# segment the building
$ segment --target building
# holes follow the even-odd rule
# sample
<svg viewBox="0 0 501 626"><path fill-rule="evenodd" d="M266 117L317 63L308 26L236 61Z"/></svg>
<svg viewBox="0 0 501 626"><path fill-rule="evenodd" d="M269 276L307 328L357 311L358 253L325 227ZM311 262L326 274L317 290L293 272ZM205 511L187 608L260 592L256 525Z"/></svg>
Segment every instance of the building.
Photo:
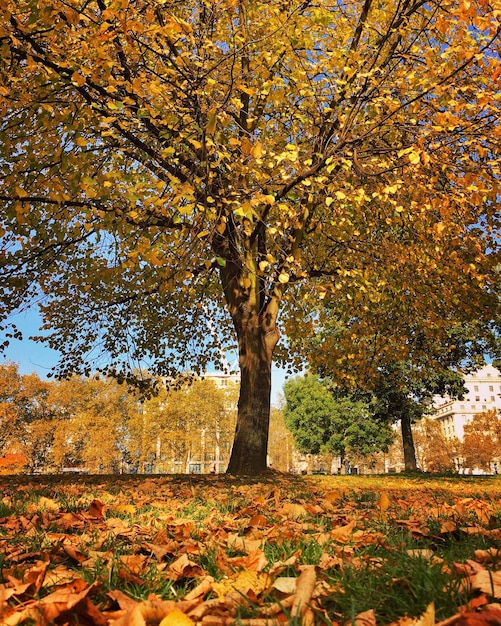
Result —
<svg viewBox="0 0 501 626"><path fill-rule="evenodd" d="M206 379L212 380L215 384L218 389L233 389L237 388L240 383L240 373L238 372L230 371L229 373L219 372L205 372L201 378Z"/></svg>
<svg viewBox="0 0 501 626"><path fill-rule="evenodd" d="M462 441L464 432L464 425L470 421L475 414L486 412L494 409L501 415L501 372L491 365L487 365L478 371L465 375L465 385L467 392L462 400L455 400L445 397L434 397L434 412L433 417L441 423L444 434L448 437L456 437Z"/></svg>

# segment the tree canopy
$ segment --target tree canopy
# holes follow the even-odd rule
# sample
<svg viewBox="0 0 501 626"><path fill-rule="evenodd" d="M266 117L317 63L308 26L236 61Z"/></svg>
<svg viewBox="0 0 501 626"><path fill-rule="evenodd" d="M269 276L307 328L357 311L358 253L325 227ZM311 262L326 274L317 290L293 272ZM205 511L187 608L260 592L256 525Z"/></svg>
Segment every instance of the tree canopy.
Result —
<svg viewBox="0 0 501 626"><path fill-rule="evenodd" d="M300 451L312 454L327 452L340 456L343 460L349 458L353 463L358 458L377 452L387 450L394 438L390 423L376 419L373 405L361 399L351 396L312 375L288 380L284 386L286 405L284 412L284 419L294 436L295 441Z"/></svg>
<svg viewBox="0 0 501 626"><path fill-rule="evenodd" d="M279 337L277 315L289 335L308 331L310 302L334 300L351 321L352 330L333 350L350 360L353 335L375 325L380 331L372 350L383 358L387 351L385 313L389 307L436 337L453 310L467 317L494 306L492 287L498 261L500 140L499 58L500 11L481 0L405 0L400 3L218 0L187 0L0 0L0 80L1 318L38 301L49 333L49 344L62 352L59 374L90 373L94 367L129 380L140 365L167 377L185 369L203 370L210 361L219 362L220 344L238 346L242 382L236 436L229 470L240 474L265 470L272 357L290 359L285 343L275 350ZM219 333L208 333L203 319L209 313ZM398 350L405 357L407 342L401 341Z"/></svg>
<svg viewBox="0 0 501 626"><path fill-rule="evenodd" d="M464 425L464 431L462 457L462 462L463 466L471 469L480 468L489 472L493 470L493 465L495 461L500 462L501 436L501 418L496 410L492 410L481 413L475 414L470 422Z"/></svg>

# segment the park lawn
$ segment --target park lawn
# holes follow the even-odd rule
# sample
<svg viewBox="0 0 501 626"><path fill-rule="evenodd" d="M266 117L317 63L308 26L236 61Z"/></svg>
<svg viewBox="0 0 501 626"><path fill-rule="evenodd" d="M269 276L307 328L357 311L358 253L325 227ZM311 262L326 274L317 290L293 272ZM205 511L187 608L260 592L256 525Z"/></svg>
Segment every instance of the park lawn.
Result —
<svg viewBox="0 0 501 626"><path fill-rule="evenodd" d="M424 626L443 622L443 626L501 625L501 542L501 477L365 476L292 476L273 473L260 480L213 476L0 476L3 497L0 503L0 625L33 624L140 626L227 626L273 626L281 624L334 624Z"/></svg>

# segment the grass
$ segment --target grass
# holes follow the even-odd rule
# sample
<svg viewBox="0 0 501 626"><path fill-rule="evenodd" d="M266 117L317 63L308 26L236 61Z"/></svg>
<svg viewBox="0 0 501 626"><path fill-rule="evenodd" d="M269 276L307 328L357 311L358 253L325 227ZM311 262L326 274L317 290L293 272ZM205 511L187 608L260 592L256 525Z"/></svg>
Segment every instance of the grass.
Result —
<svg viewBox="0 0 501 626"><path fill-rule="evenodd" d="M275 604L285 603L278 611L281 623L300 624L300 613L293 615L286 599L298 591L284 592L281 585L295 584L307 567L315 566L316 592L308 597L314 624L349 624L362 612L373 610L378 624L397 624L403 617L418 617L434 602L436 621L449 618L476 598L485 597L484 605L500 599L470 585L457 566L472 562L497 574L501 566L501 479L495 477L378 476L294 477L276 474L261 480L245 480L222 476L174 476L0 477L4 496L0 504L0 579L10 594L0 607L1 623L33 623L33 606L45 611L54 592L78 579L82 595L92 588L92 599L45 623L91 624L85 611L95 611L112 626L115 617L127 613L120 592L133 602L146 604L147 598L180 603L203 580L209 584L199 600L201 609L215 607L211 624L225 626L224 618L245 624L248 619L264 618ZM230 606L217 584L240 596ZM156 626L162 621L158 615L147 623ZM188 611L193 625L203 621ZM35 578L41 567L46 574Z"/></svg>

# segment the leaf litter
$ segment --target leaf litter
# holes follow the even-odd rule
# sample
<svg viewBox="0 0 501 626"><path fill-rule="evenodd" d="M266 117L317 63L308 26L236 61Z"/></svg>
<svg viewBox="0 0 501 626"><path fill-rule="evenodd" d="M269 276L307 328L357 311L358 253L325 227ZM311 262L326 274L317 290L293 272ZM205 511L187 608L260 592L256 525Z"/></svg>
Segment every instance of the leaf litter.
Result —
<svg viewBox="0 0 501 626"><path fill-rule="evenodd" d="M501 626L501 486L497 478L489 482L431 481L400 478L292 477L278 473L261 481L245 481L223 476L197 477L78 477L71 480L55 477L1 477L3 493L0 523L0 624L10 626L21 624L83 626L261 626L333 624L363 626L390 624L397 626ZM427 589L404 570L419 562L422 571L439 569L442 589ZM387 578L371 602L370 589L396 561L405 567ZM435 605L441 592L455 597L455 603L446 616ZM458 546L460 555L449 563L439 556L448 541ZM422 607L417 615L404 603L419 594ZM392 613L383 608L399 599L402 608ZM356 577L368 577L350 592Z"/></svg>

